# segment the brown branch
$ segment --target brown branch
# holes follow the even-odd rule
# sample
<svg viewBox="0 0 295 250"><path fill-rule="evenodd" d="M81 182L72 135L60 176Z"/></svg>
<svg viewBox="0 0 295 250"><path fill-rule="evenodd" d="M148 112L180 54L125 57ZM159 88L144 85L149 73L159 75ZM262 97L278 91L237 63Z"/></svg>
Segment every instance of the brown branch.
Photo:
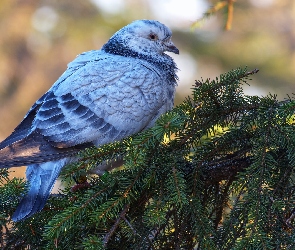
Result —
<svg viewBox="0 0 295 250"><path fill-rule="evenodd" d="M103 243L104 243L104 247L106 247L110 239L115 232L118 227L120 222L121 222L122 219L125 219L125 216L130 206L130 204L127 204L123 210L121 212L119 216L114 224L110 230L109 233L108 233L105 235ZM130 224L128 223L127 223L128 225Z"/></svg>
<svg viewBox="0 0 295 250"><path fill-rule="evenodd" d="M290 216L286 221L285 223L289 228L294 229L294 227L292 225L292 221L294 220L295 216L295 208L293 208L292 212L291 210L291 215Z"/></svg>
<svg viewBox="0 0 295 250"><path fill-rule="evenodd" d="M228 0L228 9L227 20L225 28L225 30L231 30L233 19L233 8L234 10L233 3L234 5L234 0Z"/></svg>

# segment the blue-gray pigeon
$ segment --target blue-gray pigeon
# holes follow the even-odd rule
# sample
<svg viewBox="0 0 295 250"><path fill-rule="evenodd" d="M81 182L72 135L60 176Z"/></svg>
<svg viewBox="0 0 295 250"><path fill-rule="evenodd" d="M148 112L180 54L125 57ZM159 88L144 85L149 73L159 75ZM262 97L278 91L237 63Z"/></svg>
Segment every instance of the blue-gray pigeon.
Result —
<svg viewBox="0 0 295 250"><path fill-rule="evenodd" d="M172 58L165 53L166 51L178 54L178 50L171 40L171 30L158 21L148 20L137 20L116 32L100 50L94 50L80 54L76 59L69 64L67 69L48 91L32 106L22 121L7 139L0 143L0 168L27 165L26 176L29 183L29 191L22 199L12 217L15 222L29 217L43 208L54 184L63 166L77 159L77 152L93 145L98 147L104 144L116 141L144 130L153 126L159 116L173 107L175 90L177 79L177 67Z"/></svg>

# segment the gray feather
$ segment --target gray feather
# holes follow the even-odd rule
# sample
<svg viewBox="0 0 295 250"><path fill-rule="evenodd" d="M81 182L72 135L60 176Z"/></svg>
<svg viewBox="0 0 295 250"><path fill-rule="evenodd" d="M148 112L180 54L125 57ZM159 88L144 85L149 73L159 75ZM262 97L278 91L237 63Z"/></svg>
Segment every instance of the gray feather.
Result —
<svg viewBox="0 0 295 250"><path fill-rule="evenodd" d="M69 67L47 92L34 104L20 124L7 139L0 143L0 167L7 167L27 165L27 178L30 183L30 188L28 193L22 200L13 217L17 221L28 217L42 209L45 204L53 185L62 167L77 155L79 151L93 145L98 146L116 141L139 132L152 126L159 116L173 107L176 82L178 78L176 74L177 68L172 58L163 52L168 51L178 54L178 50L171 41L171 31L164 25L156 21L148 20L138 20L124 27L113 35L101 50L94 50L83 53L67 66ZM157 37L156 41L150 37Z"/></svg>

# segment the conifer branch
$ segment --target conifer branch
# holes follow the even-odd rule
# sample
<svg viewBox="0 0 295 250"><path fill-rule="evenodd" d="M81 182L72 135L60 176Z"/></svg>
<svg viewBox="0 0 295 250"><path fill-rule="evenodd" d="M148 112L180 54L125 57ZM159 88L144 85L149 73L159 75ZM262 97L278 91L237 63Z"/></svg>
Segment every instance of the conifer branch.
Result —
<svg viewBox="0 0 295 250"><path fill-rule="evenodd" d="M127 204L123 210L121 212L116 220L114 224L110 230L105 236L103 242L104 247L106 247L110 239L113 235L118 227L122 219L124 220L126 219L125 216L130 206L130 204ZM134 230L132 226L130 227ZM128 224L129 226L129 221Z"/></svg>
<svg viewBox="0 0 295 250"><path fill-rule="evenodd" d="M213 80L197 81L190 96L180 105L161 117L153 128L120 142L104 146L99 149L92 148L81 153L81 162L75 165L70 165L64 170L63 179L73 175L79 176L84 170L93 169L100 163L109 161L119 155L124 158L125 165L98 177L92 175L86 188L73 193L66 187L63 195L52 195L46 208L32 218L8 227L9 219L16 206L18 198L24 188L24 182L15 179L9 180L6 172L0 171L0 206L0 223L7 231L1 235L1 243L4 249L21 249L29 247L33 249L74 249L84 247L88 249L257 249L293 248L295 239L294 233L295 175L295 145L294 120L295 102L292 98L279 102L274 94L262 97L244 95L241 85L247 83L249 76L255 74L259 70L236 69Z"/></svg>

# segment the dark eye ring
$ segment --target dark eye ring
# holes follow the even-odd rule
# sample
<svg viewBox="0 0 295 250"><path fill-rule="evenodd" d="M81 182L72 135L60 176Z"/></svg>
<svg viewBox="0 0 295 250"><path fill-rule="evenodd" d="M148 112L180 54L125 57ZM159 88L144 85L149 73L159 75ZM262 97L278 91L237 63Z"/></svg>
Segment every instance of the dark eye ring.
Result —
<svg viewBox="0 0 295 250"><path fill-rule="evenodd" d="M150 34L149 36L151 40L156 40L157 36L154 34Z"/></svg>

